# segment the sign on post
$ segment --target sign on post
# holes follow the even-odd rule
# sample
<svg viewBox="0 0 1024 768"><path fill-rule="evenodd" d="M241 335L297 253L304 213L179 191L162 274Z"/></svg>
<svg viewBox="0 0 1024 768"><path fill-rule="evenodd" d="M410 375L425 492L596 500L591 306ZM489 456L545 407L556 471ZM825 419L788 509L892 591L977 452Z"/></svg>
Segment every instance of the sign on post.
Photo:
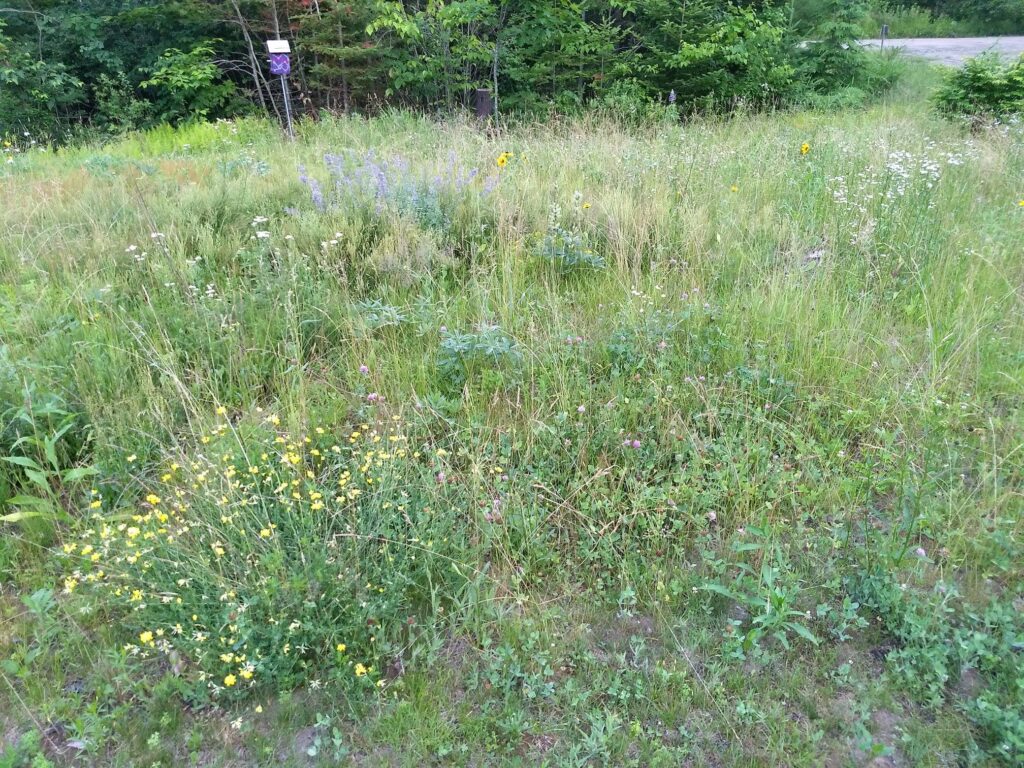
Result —
<svg viewBox="0 0 1024 768"><path fill-rule="evenodd" d="M290 74L290 58L288 54L270 54L270 74L278 76L286 76Z"/></svg>
<svg viewBox="0 0 1024 768"><path fill-rule="evenodd" d="M290 43L286 40L276 39L267 41L267 50L270 55L269 62L271 75L279 76L281 80L288 134L290 138L294 139L294 133L291 113L290 94L286 79L291 70L290 63Z"/></svg>

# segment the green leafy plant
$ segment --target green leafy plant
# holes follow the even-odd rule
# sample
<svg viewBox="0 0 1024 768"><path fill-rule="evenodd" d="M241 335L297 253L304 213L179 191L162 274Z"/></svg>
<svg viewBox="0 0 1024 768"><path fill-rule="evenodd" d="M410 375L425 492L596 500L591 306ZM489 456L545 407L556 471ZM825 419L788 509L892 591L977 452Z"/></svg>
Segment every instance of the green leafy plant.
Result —
<svg viewBox="0 0 1024 768"><path fill-rule="evenodd" d="M952 70L947 74L943 84L934 97L934 102L939 111L948 115L987 119L1024 112L1024 56L1013 62L1005 63L996 52L971 58L960 68Z"/></svg>
<svg viewBox="0 0 1024 768"><path fill-rule="evenodd" d="M68 445L69 435L79 444L82 438L75 431L81 429L77 415L70 413L57 398L36 397L30 390L24 392L25 405L12 409L6 415L6 430L10 441L8 455L0 456L0 460L13 469L13 485L18 491L4 499L4 507L10 511L0 515L0 522L15 523L38 519L44 526L69 519L83 481L96 475L99 471L93 466L74 466L81 445Z"/></svg>
<svg viewBox="0 0 1024 768"><path fill-rule="evenodd" d="M515 377L522 360L522 355L516 343L497 326L483 324L474 331L466 333L450 332L441 340L437 366L445 380L455 387L459 387L477 376L487 376L488 372L504 380L503 373Z"/></svg>
<svg viewBox="0 0 1024 768"><path fill-rule="evenodd" d="M190 119L215 118L229 111L238 98L235 84L224 78L220 69L213 60L215 40L196 43L188 52L173 48L166 50L151 70L149 78L141 83L141 88L152 89L156 94L156 108L159 119L174 122Z"/></svg>

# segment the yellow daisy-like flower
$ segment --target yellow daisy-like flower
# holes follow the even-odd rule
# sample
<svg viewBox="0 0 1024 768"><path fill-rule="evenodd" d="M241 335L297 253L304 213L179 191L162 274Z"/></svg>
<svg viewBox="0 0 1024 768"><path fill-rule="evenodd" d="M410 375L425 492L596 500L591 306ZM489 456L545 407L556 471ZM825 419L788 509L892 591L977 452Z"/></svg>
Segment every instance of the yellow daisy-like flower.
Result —
<svg viewBox="0 0 1024 768"><path fill-rule="evenodd" d="M587 202L585 202L581 205L583 210L587 210L591 208L591 203Z"/></svg>
<svg viewBox="0 0 1024 768"><path fill-rule="evenodd" d="M140 642L145 645L153 642L153 633L150 631L145 631L139 634L139 638Z"/></svg>
<svg viewBox="0 0 1024 768"><path fill-rule="evenodd" d="M810 152L811 148L810 143L805 142L800 146L800 151L801 155L806 155Z"/></svg>
<svg viewBox="0 0 1024 768"><path fill-rule="evenodd" d="M224 679L224 685L227 687L231 687L235 685L237 681L236 675L232 674L227 674Z"/></svg>
<svg viewBox="0 0 1024 768"><path fill-rule="evenodd" d="M739 191L739 187L736 185L732 185L730 189L732 193L733 192L737 192Z"/></svg>
<svg viewBox="0 0 1024 768"><path fill-rule="evenodd" d="M357 663L354 668L354 672L357 677L366 676L368 669L361 663Z"/></svg>
<svg viewBox="0 0 1024 768"><path fill-rule="evenodd" d="M1018 203L1018 204L1020 207L1024 207L1024 199L1021 199Z"/></svg>
<svg viewBox="0 0 1024 768"><path fill-rule="evenodd" d="M347 646L343 643L339 643L336 647L337 652L342 653L346 650Z"/></svg>
<svg viewBox="0 0 1024 768"><path fill-rule="evenodd" d="M512 156L514 155L510 152L503 152L497 157L496 163L499 168L505 168Z"/></svg>

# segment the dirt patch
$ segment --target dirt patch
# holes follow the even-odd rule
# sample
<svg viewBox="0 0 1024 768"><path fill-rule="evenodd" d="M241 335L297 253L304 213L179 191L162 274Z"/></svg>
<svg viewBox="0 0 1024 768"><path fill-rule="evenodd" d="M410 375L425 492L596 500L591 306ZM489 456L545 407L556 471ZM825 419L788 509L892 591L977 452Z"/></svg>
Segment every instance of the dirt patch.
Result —
<svg viewBox="0 0 1024 768"><path fill-rule="evenodd" d="M296 733L289 748L279 750L277 754L278 763L285 763L292 759L299 764L311 764L313 760L308 750L314 746L316 737L316 727L310 726L301 729Z"/></svg>
<svg viewBox="0 0 1024 768"><path fill-rule="evenodd" d="M521 743L517 750L520 756L524 758L532 758L543 757L555 747L558 741L558 737L549 733L528 733L523 735Z"/></svg>
<svg viewBox="0 0 1024 768"><path fill-rule="evenodd" d="M5 722L0 722L0 755L8 750L12 750L20 743L23 733L20 729Z"/></svg>
<svg viewBox="0 0 1024 768"><path fill-rule="evenodd" d="M959 678L953 689L953 693L959 700L964 701L973 700L983 693L986 687L986 682L978 670L970 667L966 667L962 669Z"/></svg>
<svg viewBox="0 0 1024 768"><path fill-rule="evenodd" d="M873 755L856 743L856 738L837 739L831 748L824 750L822 764L826 768L845 768L849 766L869 766L873 768L902 768L908 764L899 747L902 730L903 717L888 710L880 709L871 713L866 724L874 744L884 747L887 754ZM861 719L863 711L858 705L857 697L852 692L844 692L835 699L830 709L832 717L840 723L845 731L850 732Z"/></svg>
<svg viewBox="0 0 1024 768"><path fill-rule="evenodd" d="M615 656L625 654L629 663L634 662L634 638L640 638L646 642L656 638L656 624L653 618L645 615L619 614L605 622L591 626L588 644L595 658L602 663L610 663ZM648 643L646 649L651 659L659 658L653 643Z"/></svg>
<svg viewBox="0 0 1024 768"><path fill-rule="evenodd" d="M476 651L472 643L463 636L449 636L442 645L439 651L439 660L451 669L458 671L463 669Z"/></svg>
<svg viewBox="0 0 1024 768"><path fill-rule="evenodd" d="M844 642L837 645L835 649L837 667L846 664L860 676L874 679L880 677L884 670L884 660L893 647L891 645L881 646L873 646L866 649L860 645L850 642Z"/></svg>
<svg viewBox="0 0 1024 768"><path fill-rule="evenodd" d="M358 766L368 768L381 768L401 765L401 762L391 747L382 746L373 749L368 752L361 752L351 755L352 764Z"/></svg>
<svg viewBox="0 0 1024 768"><path fill-rule="evenodd" d="M907 764L898 747L901 731L902 717L887 710L878 710L871 715L870 722L872 736L876 743L883 745L889 750L889 754L870 758L858 750L854 750L854 756L858 759L858 763L870 766L874 768L900 768Z"/></svg>

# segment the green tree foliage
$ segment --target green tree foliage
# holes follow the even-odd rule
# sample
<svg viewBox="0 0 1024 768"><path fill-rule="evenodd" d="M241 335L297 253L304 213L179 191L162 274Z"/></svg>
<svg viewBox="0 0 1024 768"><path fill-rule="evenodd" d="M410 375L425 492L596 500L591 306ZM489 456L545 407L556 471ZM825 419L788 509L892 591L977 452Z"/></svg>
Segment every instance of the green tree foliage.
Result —
<svg viewBox="0 0 1024 768"><path fill-rule="evenodd" d="M187 53L174 48L166 50L152 69L150 78L140 84L143 89L156 89L155 112L158 119L169 122L208 117L226 110L236 97L235 84L221 78L221 72L214 60L214 41L205 41L197 44Z"/></svg>
<svg viewBox="0 0 1024 768"><path fill-rule="evenodd" d="M849 89L870 90L862 80L866 62L854 42L869 11L862 0L393 0L8 0L0 15L0 134L22 128L58 137L85 127L111 133L161 122L225 116L245 108L246 102L280 115L280 85L267 74L265 39L281 36L293 41L293 73L288 82L298 111L373 109L387 103L423 109L453 109L470 107L475 89L490 88L501 111L571 110L595 102L616 109L645 109L674 93L682 110L770 104ZM932 0L926 3L933 12L970 14L1008 25L1024 15L1024 4L1016 0Z"/></svg>
<svg viewBox="0 0 1024 768"><path fill-rule="evenodd" d="M1019 0L914 0L914 2L888 2L887 5L894 7L915 5L928 10L934 14L947 16L954 19L973 22L983 26L989 34L1024 34L1024 3Z"/></svg>

